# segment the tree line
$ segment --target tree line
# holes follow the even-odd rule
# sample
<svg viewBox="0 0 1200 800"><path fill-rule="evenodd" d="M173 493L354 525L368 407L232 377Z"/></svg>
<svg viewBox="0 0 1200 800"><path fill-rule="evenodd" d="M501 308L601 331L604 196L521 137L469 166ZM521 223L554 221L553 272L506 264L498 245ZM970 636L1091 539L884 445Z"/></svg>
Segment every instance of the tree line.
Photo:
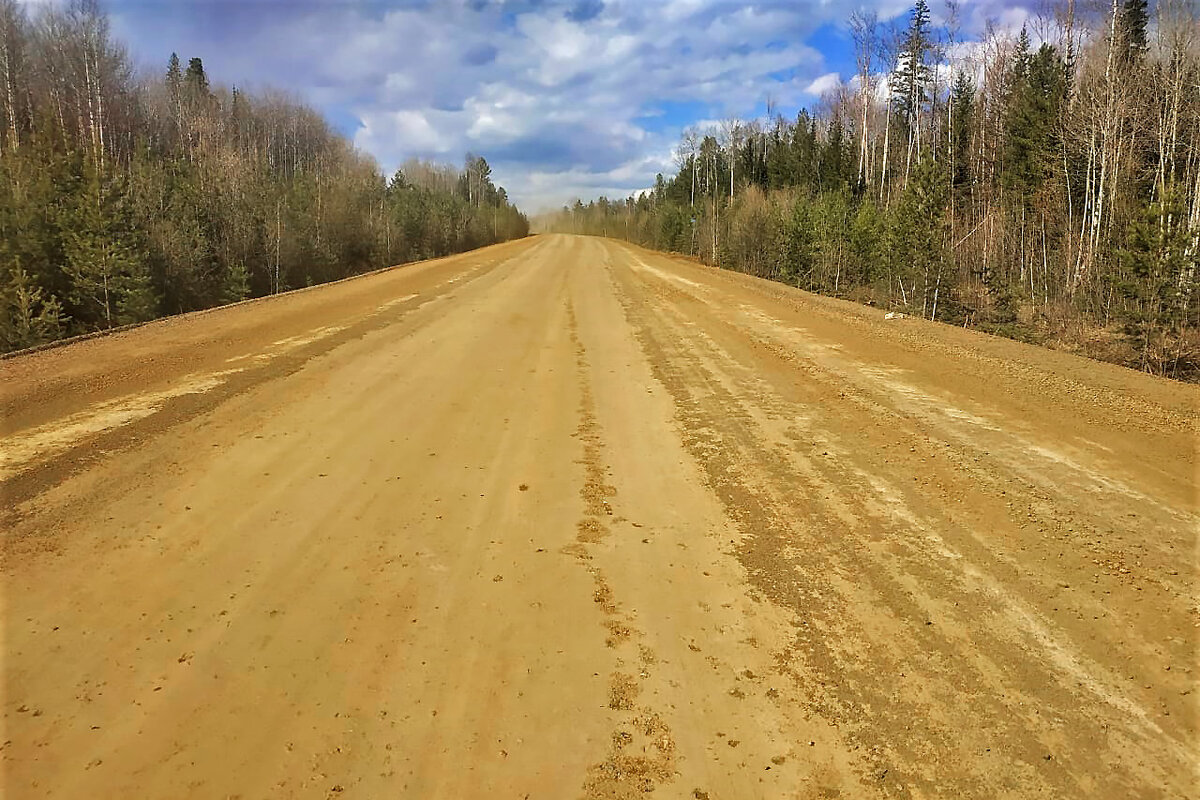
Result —
<svg viewBox="0 0 1200 800"><path fill-rule="evenodd" d="M316 112L279 91L252 93L210 85L201 58L190 58L185 66L174 54L160 75L138 75L95 0L40 5L30 14L18 0L0 0L0 345L7 351L77 334L325 282L391 264L454 253L528 234L528 221L492 181L486 159L469 154L462 169L413 161L388 178Z"/></svg>
<svg viewBox="0 0 1200 800"><path fill-rule="evenodd" d="M919 0L906 21L890 27L861 12L848 21L858 64L855 79L822 97L819 107L786 119L769 108L766 120L727 120L714 130L686 130L677 151L677 172L639 195L615 201L605 198L566 207L548 222L553 229L621 237L816 291L895 308L911 314L1068 349L1166 376L1195 380L1200 374L1200 307L1195 284L1200 251L1200 27L1194 2L1161 0L1151 12L1145 0L1113 0L1098 7L1062 0L1013 36L990 26L979 43L959 40L958 7L951 2L936 26L925 0Z"/></svg>

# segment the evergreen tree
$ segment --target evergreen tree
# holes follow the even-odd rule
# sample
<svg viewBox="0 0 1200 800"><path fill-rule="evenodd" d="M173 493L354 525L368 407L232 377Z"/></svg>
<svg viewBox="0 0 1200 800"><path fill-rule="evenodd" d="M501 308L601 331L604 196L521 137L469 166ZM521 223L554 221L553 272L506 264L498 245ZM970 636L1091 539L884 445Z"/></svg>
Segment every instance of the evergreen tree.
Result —
<svg viewBox="0 0 1200 800"><path fill-rule="evenodd" d="M847 174L850 170L850 161L847 151L847 141L843 125L840 117L835 117L831 123L826 143L821 149L819 176L819 183L823 190L838 189L847 183Z"/></svg>
<svg viewBox="0 0 1200 800"><path fill-rule="evenodd" d="M1010 74L1010 91L1016 92L1027 78L1031 59L1031 40L1026 27L1022 27L1015 46Z"/></svg>
<svg viewBox="0 0 1200 800"><path fill-rule="evenodd" d="M90 166L81 192L64 212L60 223L63 231L65 262L62 268L72 283L68 298L72 306L73 316L86 324L106 328L153 318L157 313L157 303L142 252L134 243L134 234L128 218L122 188L117 181L105 178L98 167Z"/></svg>
<svg viewBox="0 0 1200 800"><path fill-rule="evenodd" d="M1060 154L1059 138L1060 116L1066 97L1066 71L1057 51L1052 45L1044 44L1022 69L1024 74L1012 97L1005 153L1003 182L1027 202L1052 173Z"/></svg>
<svg viewBox="0 0 1200 800"><path fill-rule="evenodd" d="M9 271L7 283L0 289L0 342L6 350L19 349L49 342L63 335L65 319L58 299L42 289L24 269L15 264Z"/></svg>
<svg viewBox="0 0 1200 800"><path fill-rule="evenodd" d="M235 141L241 143L246 137L247 132L246 128L250 124L251 112L244 93L235 86L231 91L229 114L230 128Z"/></svg>
<svg viewBox="0 0 1200 800"><path fill-rule="evenodd" d="M245 262L238 260L229 263L225 269L224 278L221 287L221 293L218 300L219 303L231 303L240 301L250 297L252 291L251 287L250 272Z"/></svg>
<svg viewBox="0 0 1200 800"><path fill-rule="evenodd" d="M1129 304L1123 316L1126 330L1139 349L1142 369L1162 373L1167 371L1167 364L1181 355L1169 345L1178 338L1165 335L1186 325L1190 292L1190 278L1200 270L1200 254L1192 244L1179 198L1173 195L1146 207L1141 217L1131 223L1117 255L1126 272L1115 280L1116 287Z"/></svg>
<svg viewBox="0 0 1200 800"><path fill-rule="evenodd" d="M952 185L958 190L970 184L970 157L971 133L974 124L975 86L970 77L964 71L958 71L951 92L951 120L950 143L951 175Z"/></svg>
<svg viewBox="0 0 1200 800"><path fill-rule="evenodd" d="M1122 59L1131 64L1139 64L1143 61L1148 48L1147 30L1149 21L1148 4L1147 0L1125 0L1118 22L1118 44Z"/></svg>
<svg viewBox="0 0 1200 800"><path fill-rule="evenodd" d="M176 53L172 52L168 64L168 68L165 77L165 82L168 93L172 100L177 100L181 95L183 83L183 78L180 61Z"/></svg>
<svg viewBox="0 0 1200 800"><path fill-rule="evenodd" d="M781 279L793 285L804 285L815 267L816 257L816 244L815 229L811 203L806 196L800 195L792 207L790 216L785 220L784 239L784 261L780 268Z"/></svg>
<svg viewBox="0 0 1200 800"><path fill-rule="evenodd" d="M948 200L948 183L943 167L931 158L924 158L914 168L912 177L892 217L889 241L893 274L901 283L900 295L903 302L911 308L920 308L924 312L933 290L933 277L945 264L945 212Z"/></svg>
<svg viewBox="0 0 1200 800"><path fill-rule="evenodd" d="M193 56L190 60L184 76L183 84L186 97L192 102L199 102L207 99L210 95L209 82L201 58Z"/></svg>
<svg viewBox="0 0 1200 800"><path fill-rule="evenodd" d="M152 262L155 286L162 300L163 309L171 314L204 308L220 302L222 293L218 276L221 272L216 253L214 223L218 210L209 207L211 202L195 169L182 164L168 191L165 214L154 214L141 226L147 231L154 256Z"/></svg>
<svg viewBox="0 0 1200 800"><path fill-rule="evenodd" d="M912 141L919 126L919 117L929 98L928 88L932 77L932 69L928 62L933 43L929 22L930 12L926 0L917 0L911 16L909 26L905 34L897 66L891 80L894 108Z"/></svg>
<svg viewBox="0 0 1200 800"><path fill-rule="evenodd" d="M861 284L872 284L879 276L883 256L880 251L881 241L882 218L876 205L871 199L864 199L859 204L850 220L848 231L848 249L854 271Z"/></svg>

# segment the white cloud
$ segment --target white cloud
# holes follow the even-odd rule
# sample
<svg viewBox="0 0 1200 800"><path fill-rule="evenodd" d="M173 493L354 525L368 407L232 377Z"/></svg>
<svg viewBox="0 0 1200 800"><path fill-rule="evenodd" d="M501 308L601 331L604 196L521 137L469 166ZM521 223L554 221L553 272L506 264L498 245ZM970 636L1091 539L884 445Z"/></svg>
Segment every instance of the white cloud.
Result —
<svg viewBox="0 0 1200 800"><path fill-rule="evenodd" d="M363 125L355 135L355 145L370 152L378 148L385 147L396 141L404 142L408 148L418 152L443 154L448 152L445 142L423 112L415 110L402 110L391 112L367 112L362 116Z"/></svg>
<svg viewBox="0 0 1200 800"><path fill-rule="evenodd" d="M491 161L495 178L528 210L561 204L573 196L620 195L652 184L656 173L672 170L671 154L681 128L701 117L753 116L769 95L785 114L840 83L838 68L851 72L845 53L836 64L805 42L825 23L842 24L847 9L826 0L606 0L604 5L567 0L399 0L402 7L380 12L367 4L281 3L211 4L201 0L182 0L189 13L139 0L112 0L115 28L144 60L160 69L171 49L183 56L202 55L215 80L286 88L319 105L336 120L362 120L353 140L389 171L411 155L457 162L468 149ZM982 0L969 6L965 28L979 30L985 15L1005 13L999 0ZM871 0L884 20L904 12L908 0ZM1007 12L1003 24L1015 24L1015 12Z"/></svg>
<svg viewBox="0 0 1200 800"><path fill-rule="evenodd" d="M839 74L840 73L832 72L823 75L812 81L804 90L805 93L811 95L819 97L825 93L835 89L842 85L842 81Z"/></svg>

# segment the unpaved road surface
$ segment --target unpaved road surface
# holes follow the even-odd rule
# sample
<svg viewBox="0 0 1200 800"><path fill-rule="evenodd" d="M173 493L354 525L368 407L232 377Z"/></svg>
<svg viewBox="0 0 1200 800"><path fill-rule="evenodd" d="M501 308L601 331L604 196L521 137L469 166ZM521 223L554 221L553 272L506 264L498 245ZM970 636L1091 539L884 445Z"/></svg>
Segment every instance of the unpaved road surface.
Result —
<svg viewBox="0 0 1200 800"><path fill-rule="evenodd" d="M1178 798L1198 796L1197 390L1117 368L835 301L601 239L544 236L255 303L185 317L0 363L0 408L4 421L3 795L8 798L606 798L913 797Z"/></svg>

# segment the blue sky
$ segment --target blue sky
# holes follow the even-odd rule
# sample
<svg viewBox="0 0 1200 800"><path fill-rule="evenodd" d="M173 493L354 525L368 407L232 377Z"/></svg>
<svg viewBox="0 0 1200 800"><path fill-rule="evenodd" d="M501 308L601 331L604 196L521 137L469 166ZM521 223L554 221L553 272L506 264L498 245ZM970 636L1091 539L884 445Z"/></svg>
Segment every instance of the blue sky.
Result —
<svg viewBox="0 0 1200 800"><path fill-rule="evenodd" d="M761 114L768 97L785 116L818 102L821 89L850 78L855 68L845 19L855 5L811 0L465 0L107 0L115 34L127 44L138 67L161 70L173 50L183 59L201 56L213 82L287 90L318 109L388 172L410 156L459 164L468 149L488 158L495 178L527 212L560 205L576 197L621 196L653 184L655 173L672 171L672 152L684 127L733 115L748 119ZM977 37L989 18L1010 30L1028 16L1019 3L963 0L963 38ZM871 0L860 5L876 12L882 22L905 19L910 6L905 0Z"/></svg>

